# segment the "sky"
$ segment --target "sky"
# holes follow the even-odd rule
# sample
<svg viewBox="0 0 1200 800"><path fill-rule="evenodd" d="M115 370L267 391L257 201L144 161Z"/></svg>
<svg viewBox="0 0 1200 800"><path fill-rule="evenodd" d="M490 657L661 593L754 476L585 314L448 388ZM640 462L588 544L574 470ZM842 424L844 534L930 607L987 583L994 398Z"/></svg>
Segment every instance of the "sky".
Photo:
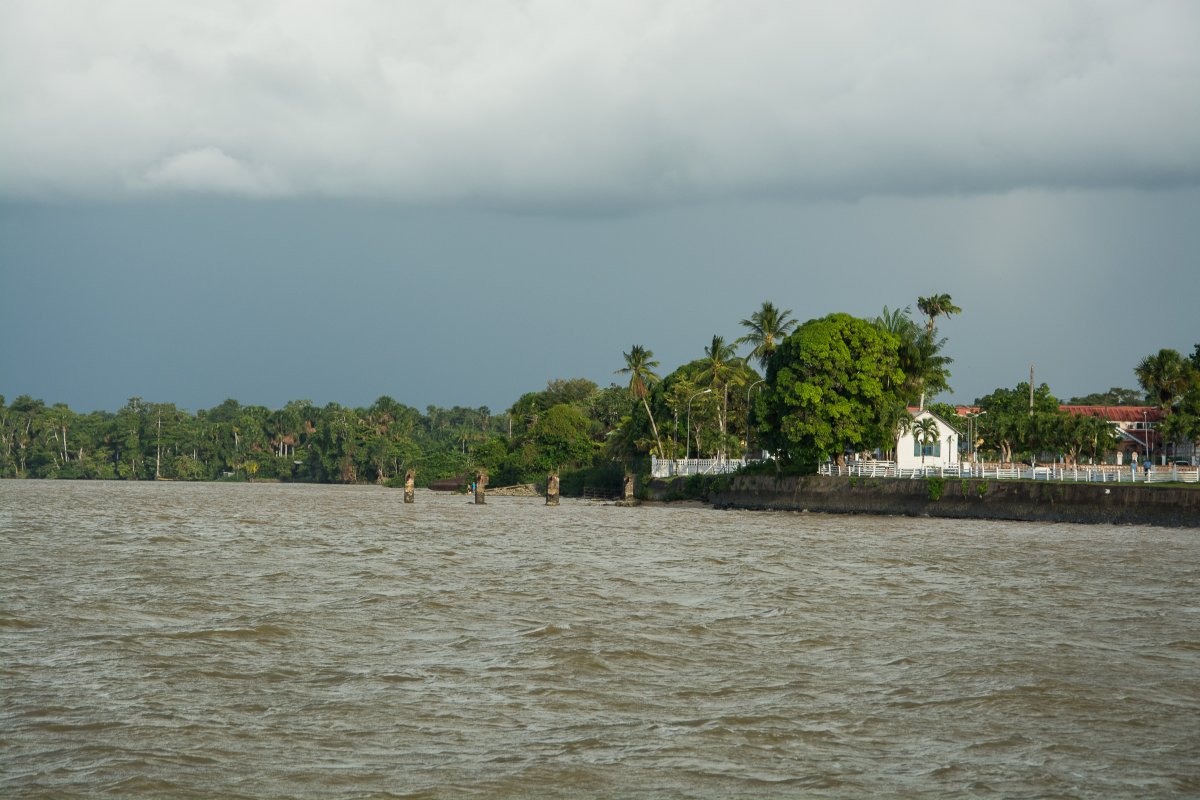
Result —
<svg viewBox="0 0 1200 800"><path fill-rule="evenodd" d="M207 2L0 0L0 394L64 402L79 411L119 409L132 396L198 411L230 398L274 408L296 399L366 406L384 394L411 406L488 406L496 412L555 378L583 377L607 386L634 343L653 350L663 375L700 355L714 335L737 339L741 321L769 300L802 321L838 311L868 317L946 292L963 312L940 323L955 391L938 399L963 402L1034 377L1062 398L1136 384L1136 362L1166 346L1189 354L1200 336L1200 4L1188 0L959 2L488 1Z"/></svg>

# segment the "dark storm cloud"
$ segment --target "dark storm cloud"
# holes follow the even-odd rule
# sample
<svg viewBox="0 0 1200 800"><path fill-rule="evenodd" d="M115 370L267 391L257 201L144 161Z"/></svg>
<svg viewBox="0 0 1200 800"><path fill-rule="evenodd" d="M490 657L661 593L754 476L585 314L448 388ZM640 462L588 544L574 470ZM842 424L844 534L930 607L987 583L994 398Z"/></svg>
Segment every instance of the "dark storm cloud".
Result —
<svg viewBox="0 0 1200 800"><path fill-rule="evenodd" d="M1104 188L1194 184L1200 177L1200 47L1200 5L1191 2L831 3L755 2L490 2L325 4L316 2L92 3L46 1L0 4L0 191L9 198L123 197L196 192L222 195L373 197L424 203L480 202L521 205L659 203L760 195L815 200L886 194L989 193L1021 188Z"/></svg>
<svg viewBox="0 0 1200 800"><path fill-rule="evenodd" d="M840 310L867 317L947 291L965 312L944 322L956 399L967 401L1036 374L1063 397L1134 384L1133 365L1162 346L1191 351L1200 299L1200 3L1167 1L1027 0L1020 2L763 2L582 0L578 2L314 2L0 1L0 395L30 394L83 409L119 407L129 395L205 408L228 397L275 406L296 398L364 404L385 393L412 404L505 406L554 377L583 377L607 384L633 342L653 349L665 372L698 356L714 334L736 339L741 320L768 298L803 320Z"/></svg>
<svg viewBox="0 0 1200 800"><path fill-rule="evenodd" d="M1027 379L1031 365L1061 398L1135 384L1133 366L1163 346L1188 352L1199 339L1200 281L1194 269L1200 252L1200 189L1164 192L1020 193L974 197L882 198L850 204L729 203L597 217L400 208L388 203L232 200L0 208L0 395L28 394L84 410L118 408L133 395L195 409L211 407L227 397L277 407L295 398L365 405L385 393L411 405L488 405L498 411L553 378L586 377L607 386L634 342L654 350L664 374L700 355L715 333L731 341L743 332L737 324L768 298L804 320L841 310L868 318L936 292L948 291L965 311L940 325L953 363L953 398L964 402Z"/></svg>

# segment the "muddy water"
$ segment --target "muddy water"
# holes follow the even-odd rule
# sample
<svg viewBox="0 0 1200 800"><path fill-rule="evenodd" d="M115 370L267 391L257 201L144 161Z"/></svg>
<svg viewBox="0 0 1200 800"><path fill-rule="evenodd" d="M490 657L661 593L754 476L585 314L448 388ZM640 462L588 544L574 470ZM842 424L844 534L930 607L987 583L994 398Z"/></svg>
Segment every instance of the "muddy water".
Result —
<svg viewBox="0 0 1200 800"><path fill-rule="evenodd" d="M418 493L416 505L404 506L401 492L370 487L89 483L0 481L0 795L7 797L865 797L1164 797L1200 795L1200 531L732 512L672 507L624 508L566 500L556 509L534 500L497 498L478 508L461 497Z"/></svg>

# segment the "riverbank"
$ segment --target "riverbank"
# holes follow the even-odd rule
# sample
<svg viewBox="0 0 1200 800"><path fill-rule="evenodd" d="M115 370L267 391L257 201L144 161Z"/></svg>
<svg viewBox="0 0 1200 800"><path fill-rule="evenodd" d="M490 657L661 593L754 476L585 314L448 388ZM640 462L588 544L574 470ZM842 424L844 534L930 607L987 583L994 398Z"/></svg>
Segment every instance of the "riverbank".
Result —
<svg viewBox="0 0 1200 800"><path fill-rule="evenodd" d="M950 478L896 479L831 476L785 476L738 475L716 487L709 498L715 508L798 511L901 516L1101 524L1121 524L1200 528L1200 490L1188 487L1133 485L1108 485Z"/></svg>

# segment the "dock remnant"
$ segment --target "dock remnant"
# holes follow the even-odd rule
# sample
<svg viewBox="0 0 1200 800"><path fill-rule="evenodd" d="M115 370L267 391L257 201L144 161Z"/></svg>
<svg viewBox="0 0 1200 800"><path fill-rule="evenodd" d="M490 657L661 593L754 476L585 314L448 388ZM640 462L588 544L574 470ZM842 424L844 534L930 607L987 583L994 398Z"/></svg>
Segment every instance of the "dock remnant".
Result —
<svg viewBox="0 0 1200 800"><path fill-rule="evenodd" d="M640 505L640 501L635 497L635 480L634 476L630 474L626 474L624 480L620 499L615 501L614 505L624 507L632 507Z"/></svg>
<svg viewBox="0 0 1200 800"><path fill-rule="evenodd" d="M406 471L404 489L404 503L411 504L415 502L415 470L411 469Z"/></svg>
<svg viewBox="0 0 1200 800"><path fill-rule="evenodd" d="M546 505L551 506L558 506L560 502L560 484L559 477L557 472L551 472L547 478Z"/></svg>

